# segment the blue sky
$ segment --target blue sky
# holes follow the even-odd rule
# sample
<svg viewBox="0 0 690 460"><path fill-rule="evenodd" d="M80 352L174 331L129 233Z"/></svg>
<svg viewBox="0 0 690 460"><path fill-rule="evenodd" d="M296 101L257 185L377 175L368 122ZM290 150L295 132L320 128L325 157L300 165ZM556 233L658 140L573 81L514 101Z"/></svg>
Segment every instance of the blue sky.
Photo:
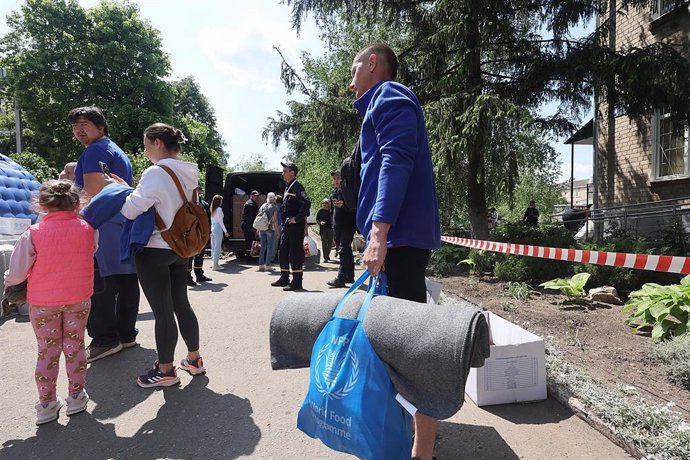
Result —
<svg viewBox="0 0 690 460"><path fill-rule="evenodd" d="M280 58L272 46L278 46L292 65L299 66L300 52L304 50L319 56L323 50L316 27L311 20L304 24L299 37L290 27L290 8L276 0L200 0L193 2L186 0L136 0L142 16L161 32L163 48L170 56L173 79L194 76L216 112L219 129L227 143L230 164L234 165L253 155L260 154L267 160L269 169L277 169L287 150L283 145L277 152L262 140L261 135L269 117L275 116L278 110L285 110L287 101L293 97L286 94L280 79ZM592 151L590 146L575 146L575 179L591 177ZM22 4L24 0L1 0L0 6L0 36L8 31L4 18ZM570 176L570 147L562 145L562 138L552 143L563 157L563 179ZM78 0L83 7L93 7L99 0Z"/></svg>

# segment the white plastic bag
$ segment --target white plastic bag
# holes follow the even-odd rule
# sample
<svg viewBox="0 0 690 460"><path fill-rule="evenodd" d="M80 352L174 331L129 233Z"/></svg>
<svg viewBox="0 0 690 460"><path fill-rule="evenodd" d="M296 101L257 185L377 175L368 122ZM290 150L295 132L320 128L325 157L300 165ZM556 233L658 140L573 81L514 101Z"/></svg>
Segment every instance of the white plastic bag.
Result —
<svg viewBox="0 0 690 460"><path fill-rule="evenodd" d="M317 245L314 239L309 236L305 236L303 244L304 245L305 257L309 257L318 255L318 252Z"/></svg>

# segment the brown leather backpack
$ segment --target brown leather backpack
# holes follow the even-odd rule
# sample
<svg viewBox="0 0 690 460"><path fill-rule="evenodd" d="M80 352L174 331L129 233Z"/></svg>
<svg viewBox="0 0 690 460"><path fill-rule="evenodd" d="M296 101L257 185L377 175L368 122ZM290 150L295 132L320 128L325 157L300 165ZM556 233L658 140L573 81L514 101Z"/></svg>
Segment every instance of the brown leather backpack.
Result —
<svg viewBox="0 0 690 460"><path fill-rule="evenodd" d="M194 256L201 252L208 242L210 234L210 226L206 212L198 202L198 189L193 191L192 201L187 200L180 181L173 171L168 166L158 165L171 176L183 200L183 204L176 213L172 224L168 230L162 230L166 227L160 216L156 213L156 224L163 238L175 253L181 257L186 258Z"/></svg>

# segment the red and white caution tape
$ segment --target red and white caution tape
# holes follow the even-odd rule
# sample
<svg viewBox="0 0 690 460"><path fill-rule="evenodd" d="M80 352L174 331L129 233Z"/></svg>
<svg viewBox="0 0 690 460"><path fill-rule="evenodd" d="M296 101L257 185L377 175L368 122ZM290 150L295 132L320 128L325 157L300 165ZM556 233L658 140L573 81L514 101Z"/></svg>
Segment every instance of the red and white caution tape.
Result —
<svg viewBox="0 0 690 460"><path fill-rule="evenodd" d="M442 236L441 240L447 243L478 249L509 254L585 263L673 273L690 274L690 257L624 253L556 248L498 242Z"/></svg>

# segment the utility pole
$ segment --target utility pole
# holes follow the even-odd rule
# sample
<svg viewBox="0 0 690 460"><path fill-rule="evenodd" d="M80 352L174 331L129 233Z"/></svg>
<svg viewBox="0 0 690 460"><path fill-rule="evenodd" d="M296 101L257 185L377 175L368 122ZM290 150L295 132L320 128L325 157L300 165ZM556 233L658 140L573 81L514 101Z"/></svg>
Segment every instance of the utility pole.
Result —
<svg viewBox="0 0 690 460"><path fill-rule="evenodd" d="M14 100L15 124L16 150L16 153L22 153L23 148L22 143L22 131L21 112L16 96Z"/></svg>

